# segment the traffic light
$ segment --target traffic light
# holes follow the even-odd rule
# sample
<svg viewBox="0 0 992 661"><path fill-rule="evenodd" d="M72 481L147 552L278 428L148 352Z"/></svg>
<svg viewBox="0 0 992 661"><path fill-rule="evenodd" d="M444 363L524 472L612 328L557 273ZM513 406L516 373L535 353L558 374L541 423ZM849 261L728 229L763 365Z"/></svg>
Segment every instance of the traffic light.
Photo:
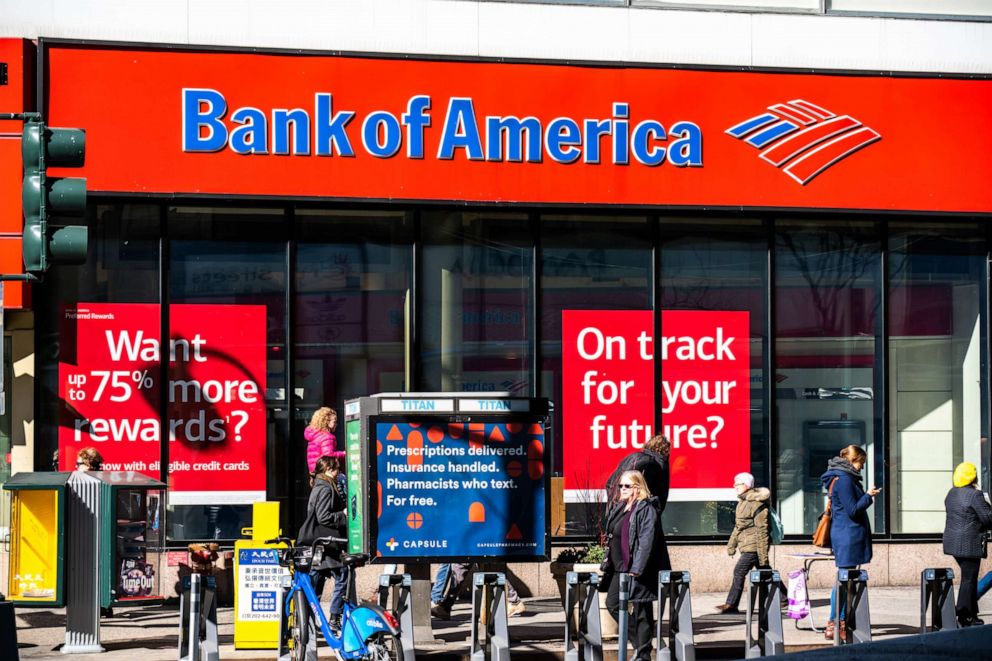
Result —
<svg viewBox="0 0 992 661"><path fill-rule="evenodd" d="M85 158L85 131L80 129L47 127L40 119L32 118L25 122L22 135L22 152L23 170L22 201L24 217L22 252L25 269L29 273L46 271L51 264L84 263L87 252L87 227L75 225L55 227L53 216L83 216L86 210L86 180L82 178L53 178L47 176L47 168L52 166L81 167Z"/></svg>

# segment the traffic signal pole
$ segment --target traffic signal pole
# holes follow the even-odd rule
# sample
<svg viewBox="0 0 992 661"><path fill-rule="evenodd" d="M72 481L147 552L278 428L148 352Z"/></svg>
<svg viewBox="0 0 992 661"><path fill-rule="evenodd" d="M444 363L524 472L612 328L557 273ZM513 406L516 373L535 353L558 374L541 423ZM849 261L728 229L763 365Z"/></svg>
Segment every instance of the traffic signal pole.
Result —
<svg viewBox="0 0 992 661"><path fill-rule="evenodd" d="M71 128L54 128L46 126L40 112L23 113L0 113L0 120L18 120L24 122L21 145L23 173L22 190L22 205L24 220L22 251L25 273L17 274L0 274L0 281L36 281L53 264L83 263L86 259L88 239L86 226L72 225L54 228L54 215L81 216L86 212L86 179L76 177L57 178L48 176L48 166L81 167L85 160L85 130Z"/></svg>

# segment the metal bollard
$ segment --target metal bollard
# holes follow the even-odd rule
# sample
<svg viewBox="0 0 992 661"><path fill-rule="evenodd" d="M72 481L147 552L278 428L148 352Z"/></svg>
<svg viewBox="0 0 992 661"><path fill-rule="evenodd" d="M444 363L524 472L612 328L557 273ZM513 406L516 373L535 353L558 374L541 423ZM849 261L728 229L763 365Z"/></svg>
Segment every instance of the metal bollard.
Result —
<svg viewBox="0 0 992 661"><path fill-rule="evenodd" d="M18 661L19 657L14 604L12 602L4 600L2 595L0 595L0 658L11 661Z"/></svg>
<svg viewBox="0 0 992 661"><path fill-rule="evenodd" d="M750 588L748 594L748 601L746 621L746 635L745 658L752 658L784 654L784 635L780 603L785 595L779 572L771 569L756 569L749 572ZM758 628L757 636L753 637L753 619L755 605L758 610L757 624Z"/></svg>
<svg viewBox="0 0 992 661"><path fill-rule="evenodd" d="M627 661L628 628L629 624L629 601L631 577L629 573L624 572L617 575L619 582L618 650L617 661Z"/></svg>
<svg viewBox="0 0 992 661"><path fill-rule="evenodd" d="M957 629L957 623L953 582L954 576L953 570L949 568L927 568L921 572L921 622L920 626L921 634L928 632L927 623L927 612L930 608L932 624L928 631L936 631Z"/></svg>
<svg viewBox="0 0 992 661"><path fill-rule="evenodd" d="M473 599L471 649L470 657L471 661L484 661L486 657L486 647L489 647L491 661L508 661L510 657L505 590L506 582L505 575L501 572L478 572L473 575ZM486 641L480 640L478 624L484 611L489 615L484 625Z"/></svg>
<svg viewBox="0 0 992 661"><path fill-rule="evenodd" d="M603 661L602 635L598 592L599 576L595 573L569 571L566 576L565 613L565 661ZM573 620L573 613L578 606L578 612Z"/></svg>
<svg viewBox="0 0 992 661"><path fill-rule="evenodd" d="M403 574L383 574L379 577L378 600L380 607L392 610L400 623L400 636L403 647L405 661L415 661L415 650L413 609L411 597L412 579L410 574Z"/></svg>
<svg viewBox="0 0 992 661"><path fill-rule="evenodd" d="M676 661L695 661L695 653L691 606L690 583L691 578L689 571L672 571L664 570L659 572L659 609L656 632L658 661L671 661L673 649ZM662 623L665 618L666 602L668 606L669 634L666 646L662 633Z"/></svg>
<svg viewBox="0 0 992 661"><path fill-rule="evenodd" d="M286 608L287 608L287 600L290 590L292 579L290 575L284 575L282 582L277 592L277 608L279 616L278 625L279 638L276 661L291 661L288 643L290 638L290 633L288 627Z"/></svg>
<svg viewBox="0 0 992 661"><path fill-rule="evenodd" d="M851 570L839 569L837 583L837 598L835 602L838 606L836 613L834 645L853 644L864 642L871 642L870 619L867 585L868 576L866 570ZM846 627L846 638L842 640L840 634L840 624L841 620L839 604L844 604L845 608L844 622Z"/></svg>
<svg viewBox="0 0 992 661"><path fill-rule="evenodd" d="M178 657L179 661L219 661L217 630L216 582L213 576L207 576L205 581L200 574L195 573L182 579L182 590L180 608Z"/></svg>

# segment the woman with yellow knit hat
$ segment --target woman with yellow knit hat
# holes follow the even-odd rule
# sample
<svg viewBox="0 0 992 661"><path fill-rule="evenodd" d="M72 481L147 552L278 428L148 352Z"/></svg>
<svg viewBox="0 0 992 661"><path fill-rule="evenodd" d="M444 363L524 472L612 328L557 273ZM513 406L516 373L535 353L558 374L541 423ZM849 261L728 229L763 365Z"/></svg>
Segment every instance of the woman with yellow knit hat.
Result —
<svg viewBox="0 0 992 661"><path fill-rule="evenodd" d="M943 552L954 557L960 568L960 580L956 611L959 626L964 627L985 624L978 617L977 579L981 560L986 554L983 531L992 529L992 508L977 487L977 468L971 462L963 462L956 467L953 474L953 486L945 498L946 521L943 537Z"/></svg>

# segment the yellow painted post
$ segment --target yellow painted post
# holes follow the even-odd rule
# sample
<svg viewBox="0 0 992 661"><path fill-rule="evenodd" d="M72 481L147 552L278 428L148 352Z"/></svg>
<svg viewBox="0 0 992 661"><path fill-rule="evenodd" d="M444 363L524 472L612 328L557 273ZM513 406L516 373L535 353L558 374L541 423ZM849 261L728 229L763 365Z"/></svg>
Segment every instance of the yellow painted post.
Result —
<svg viewBox="0 0 992 661"><path fill-rule="evenodd" d="M278 553L273 549L284 548L285 544L265 544L266 541L280 536L278 502L255 502L253 506L252 528L241 531L245 535L250 535L251 539L235 541L234 575L235 579L234 642L235 649L277 649L279 641L279 611L283 606L279 598L283 576L289 576L288 568L278 565Z"/></svg>

